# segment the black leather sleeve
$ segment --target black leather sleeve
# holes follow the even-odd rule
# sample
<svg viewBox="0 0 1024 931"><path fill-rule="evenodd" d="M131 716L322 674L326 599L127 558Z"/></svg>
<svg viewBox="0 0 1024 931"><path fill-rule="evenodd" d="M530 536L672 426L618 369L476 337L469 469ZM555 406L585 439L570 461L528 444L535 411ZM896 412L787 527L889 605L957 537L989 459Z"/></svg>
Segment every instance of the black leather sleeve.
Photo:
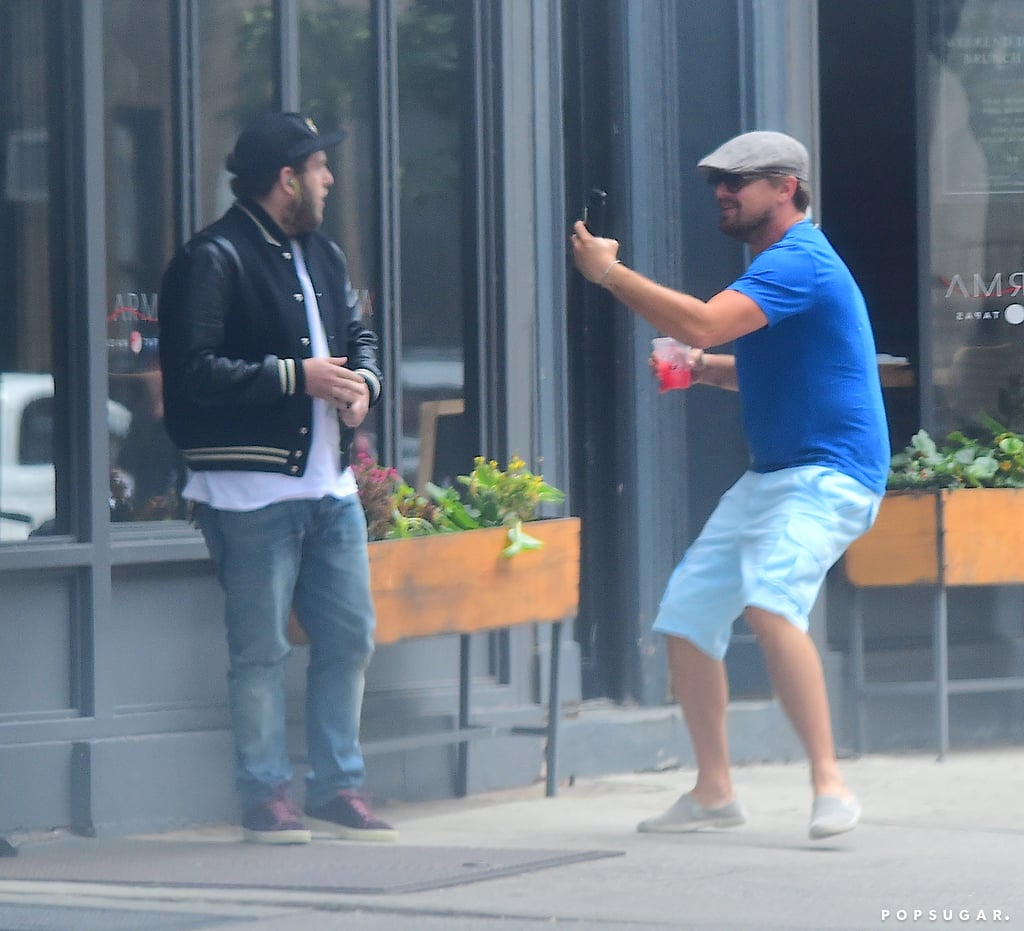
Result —
<svg viewBox="0 0 1024 931"><path fill-rule="evenodd" d="M187 247L169 269L160 300L161 348L166 392L196 406L264 405L279 402L283 396L300 394L305 390L301 361L251 352L244 343L244 315L240 309L246 302L237 258L213 239L199 238ZM234 332L228 333L228 320L233 314Z"/></svg>
<svg viewBox="0 0 1024 931"><path fill-rule="evenodd" d="M366 328L358 321L352 321L347 325L348 367L360 374L366 382L370 393L370 406L374 405L380 400L383 389L383 376L377 360L378 339L374 332Z"/></svg>
<svg viewBox="0 0 1024 931"><path fill-rule="evenodd" d="M335 262L342 281L345 300L344 315L345 353L348 358L347 367L361 374L369 390L371 407L380 401L383 390L383 375L378 363L378 351L379 343L377 335L363 324L357 305L357 296L351 285L347 269L347 260L342 249L333 240L326 240L331 260Z"/></svg>

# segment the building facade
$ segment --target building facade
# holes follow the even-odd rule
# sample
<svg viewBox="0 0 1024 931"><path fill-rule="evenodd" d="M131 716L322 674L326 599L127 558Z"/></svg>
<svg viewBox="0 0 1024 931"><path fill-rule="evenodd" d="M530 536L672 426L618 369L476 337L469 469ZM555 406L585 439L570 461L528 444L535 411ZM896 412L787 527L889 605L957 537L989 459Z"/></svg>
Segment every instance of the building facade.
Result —
<svg viewBox="0 0 1024 931"><path fill-rule="evenodd" d="M344 126L324 229L343 246L368 319L380 335L388 389L360 442L406 476L450 480L481 454L504 460L516 453L568 494L567 510L584 518L581 612L561 651L567 703L574 708L670 708L662 645L648 633L662 587L679 555L745 461L736 397L701 391L659 399L646 373L651 330L570 272L567 234L590 188L607 191L607 227L634 268L699 295L713 294L744 268L743 250L718 235L712 201L692 166L724 138L753 127L783 129L807 141L816 163L814 212L864 285L882 351L907 362L886 394L895 446L922 424L939 433L965 424L982 406L1016 426L1020 402L1021 232L1024 20L1014 0L918 0L904 4L758 0L190 0L0 0L0 180L0 594L0 833L63 825L90 834L235 818L220 595L202 542L178 498L182 469L162 429L157 359L160 275L175 246L231 204L224 158L243 122L268 106L303 110L324 127ZM456 715L457 645L444 639L382 647L370 667L364 729L373 737L409 733ZM480 636L473 644L477 702L493 716L539 712L547 644L542 630ZM452 749L434 748L372 757L369 787L380 796L429 797L452 791ZM1013 593L966 593L975 622L955 630L966 661L982 665L1022 637ZM922 656L924 619L904 592L881 594L871 641L882 664ZM513 738L474 744L474 789L538 778L539 745ZM775 720L757 647L738 623L728 667L737 705ZM837 696L844 680L846 592L837 577L819 603L813 627ZM423 406L439 400L461 401L462 413L438 421L435 454L425 461ZM290 714L299 735L305 655L292 657ZM1020 733L1019 717L985 705L997 735ZM904 727L877 736L880 744L916 739L911 711ZM791 744L782 739L757 752L784 757ZM661 759L664 746L637 751Z"/></svg>

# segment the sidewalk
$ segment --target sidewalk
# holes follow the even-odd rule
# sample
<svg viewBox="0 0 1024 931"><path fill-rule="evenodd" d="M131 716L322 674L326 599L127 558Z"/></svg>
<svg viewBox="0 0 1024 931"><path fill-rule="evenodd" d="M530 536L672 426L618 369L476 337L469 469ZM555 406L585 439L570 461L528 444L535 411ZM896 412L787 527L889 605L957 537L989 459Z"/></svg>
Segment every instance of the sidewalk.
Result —
<svg viewBox="0 0 1024 931"><path fill-rule="evenodd" d="M1020 879L1024 850L1024 747L955 753L939 764L932 755L874 756L844 762L844 772L864 805L864 821L853 833L818 843L806 839L810 799L804 764L770 764L741 767L735 771L738 792L751 816L747 826L736 830L685 835L639 835L635 822L670 805L693 780L689 769L579 780L547 800L541 786L456 800L386 806L380 811L401 830L400 850L393 845L318 843L306 848L264 848L238 844L236 827L207 828L161 835L157 843L132 838L133 850L208 850L236 860L254 851L273 859L279 880L254 889L213 871L195 885L73 883L29 875L38 853L47 845L69 869L74 857L99 862L122 842L117 839L19 838L21 856L0 861L0 927L6 931L171 931L333 931L337 929L445 929L449 931L559 927L587 929L757 929L839 929L985 927L1024 928L1024 886ZM414 860L455 858L580 853L601 857L420 891L346 894L327 890L286 888L299 856L325 861L341 848L350 862L406 864ZM15 863L22 878L10 879ZM349 881L340 869L338 887Z"/></svg>

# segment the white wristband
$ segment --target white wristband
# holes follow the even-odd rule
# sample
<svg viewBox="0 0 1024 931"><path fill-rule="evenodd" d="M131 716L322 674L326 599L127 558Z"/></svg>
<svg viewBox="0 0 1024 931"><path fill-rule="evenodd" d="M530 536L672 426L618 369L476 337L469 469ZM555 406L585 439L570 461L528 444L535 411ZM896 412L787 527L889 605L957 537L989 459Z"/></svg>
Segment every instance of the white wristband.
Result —
<svg viewBox="0 0 1024 931"><path fill-rule="evenodd" d="M600 277L597 283L601 286L605 286L606 281L613 267L619 264L622 264L622 260L614 259L606 268Z"/></svg>

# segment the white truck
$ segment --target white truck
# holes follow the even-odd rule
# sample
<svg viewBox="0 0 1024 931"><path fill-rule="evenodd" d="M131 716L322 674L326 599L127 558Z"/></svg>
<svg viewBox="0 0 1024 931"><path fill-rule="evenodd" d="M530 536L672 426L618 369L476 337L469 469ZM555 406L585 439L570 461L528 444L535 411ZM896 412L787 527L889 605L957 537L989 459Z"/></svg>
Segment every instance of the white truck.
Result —
<svg viewBox="0 0 1024 931"><path fill-rule="evenodd" d="M51 374L39 373L0 372L0 541L25 540L30 533L55 515L54 418L54 383ZM125 406L115 401L108 401L108 424L112 438L125 438L131 422L131 414Z"/></svg>

